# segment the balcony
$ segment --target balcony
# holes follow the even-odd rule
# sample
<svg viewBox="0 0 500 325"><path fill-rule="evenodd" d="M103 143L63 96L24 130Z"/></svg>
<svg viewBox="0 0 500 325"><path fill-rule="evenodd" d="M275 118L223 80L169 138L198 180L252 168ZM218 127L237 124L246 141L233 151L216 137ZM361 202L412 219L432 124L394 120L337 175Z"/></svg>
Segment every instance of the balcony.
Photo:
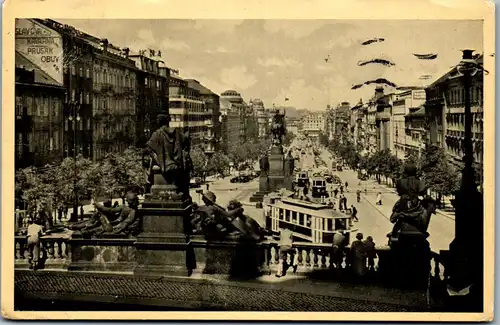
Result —
<svg viewBox="0 0 500 325"><path fill-rule="evenodd" d="M418 311L439 311L442 307L443 275L444 262L439 254L430 254L431 278L425 276L419 286L402 286L398 264L388 247L378 247L375 269L361 276L355 275L349 265L344 255L336 266L331 255L331 245L325 244L295 243L298 266L295 274L290 268L286 275L279 279L274 276L278 267L280 252L277 242L270 239L260 243L248 244L232 242L208 241L198 236L191 237L191 241L195 262L193 271L190 277L172 275L158 278L133 276L137 263L135 256L136 248L136 238L111 238L89 239L73 238L70 232L41 237L43 272L27 271L26 236L15 236L15 286L17 295L25 295L37 300L58 299L123 302L132 299L137 307L137 301L146 306L153 301L167 307L194 310L265 310L342 311ZM255 270L255 275L249 278L236 277L236 272ZM416 284L417 279L406 279L406 284ZM295 257L287 252L288 263ZM235 264L242 268L235 269Z"/></svg>

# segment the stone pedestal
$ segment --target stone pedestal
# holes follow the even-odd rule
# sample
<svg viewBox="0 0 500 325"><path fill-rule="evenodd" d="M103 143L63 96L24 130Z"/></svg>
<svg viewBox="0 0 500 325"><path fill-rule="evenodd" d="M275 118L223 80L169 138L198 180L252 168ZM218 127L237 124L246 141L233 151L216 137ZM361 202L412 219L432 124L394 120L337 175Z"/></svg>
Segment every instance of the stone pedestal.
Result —
<svg viewBox="0 0 500 325"><path fill-rule="evenodd" d="M143 219L142 232L137 236L136 247L136 252L137 266L133 273L143 275L190 275L195 266L193 251L189 237L191 230L190 224L191 210L191 198L171 194L175 189L168 185L158 186L154 185L151 190L151 194L147 194L140 210Z"/></svg>
<svg viewBox="0 0 500 325"><path fill-rule="evenodd" d="M284 163L285 159L282 146L273 146L270 151L268 156L269 166L269 170L267 174L260 177L259 184L259 191L254 194L250 199L250 202L262 202L264 196L271 192L277 191L282 188L285 188L292 191L293 176L285 176Z"/></svg>

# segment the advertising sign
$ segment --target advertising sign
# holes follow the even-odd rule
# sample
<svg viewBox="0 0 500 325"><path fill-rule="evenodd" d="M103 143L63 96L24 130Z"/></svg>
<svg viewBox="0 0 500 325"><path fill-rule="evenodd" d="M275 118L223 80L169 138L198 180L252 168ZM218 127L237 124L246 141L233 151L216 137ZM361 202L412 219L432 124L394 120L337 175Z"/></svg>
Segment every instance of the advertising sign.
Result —
<svg viewBox="0 0 500 325"><path fill-rule="evenodd" d="M426 99L426 95L425 90L418 90L413 92L413 99L418 100L424 100Z"/></svg>
<svg viewBox="0 0 500 325"><path fill-rule="evenodd" d="M16 51L20 53L55 80L59 83L63 85L63 55L62 36L55 31L39 23L29 19L16 19L15 30L15 45Z"/></svg>

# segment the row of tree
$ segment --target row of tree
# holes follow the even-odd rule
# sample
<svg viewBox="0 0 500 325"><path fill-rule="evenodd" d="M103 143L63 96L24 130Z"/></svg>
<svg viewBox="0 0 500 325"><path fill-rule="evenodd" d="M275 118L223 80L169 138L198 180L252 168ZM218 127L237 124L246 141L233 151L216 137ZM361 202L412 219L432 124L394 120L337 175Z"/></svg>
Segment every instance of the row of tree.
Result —
<svg viewBox="0 0 500 325"><path fill-rule="evenodd" d="M452 195L458 188L460 184L461 175L460 171L451 164L444 149L433 145L427 146L420 155L416 154L407 154L404 159L400 159L391 153L389 149L378 151L371 155L365 156L361 156L361 148L357 147L344 136L342 142L334 140L329 143L329 148L345 161L351 168L359 171L364 170L370 177L374 176L380 181L381 177L394 181L401 177L404 169L405 164L414 164L417 168L418 172L418 176L422 178L428 188L439 196L444 195Z"/></svg>
<svg viewBox="0 0 500 325"><path fill-rule="evenodd" d="M71 157L66 158L59 164L47 165L42 168L30 167L18 170L15 175L16 197L16 206L33 211L38 207L43 206L51 210L59 206L72 205L76 194L79 202L93 198L105 198L124 197L129 190L143 191L145 183L145 175L142 166L142 155L139 149L131 147L120 153L110 153L102 160L95 162L80 155L75 160Z"/></svg>

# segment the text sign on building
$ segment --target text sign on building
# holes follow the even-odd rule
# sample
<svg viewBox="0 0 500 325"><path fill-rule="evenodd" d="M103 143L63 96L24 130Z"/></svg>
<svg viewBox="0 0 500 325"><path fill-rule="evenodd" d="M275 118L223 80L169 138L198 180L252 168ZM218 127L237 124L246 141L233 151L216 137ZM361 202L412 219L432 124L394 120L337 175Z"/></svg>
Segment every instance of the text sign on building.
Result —
<svg viewBox="0 0 500 325"><path fill-rule="evenodd" d="M426 95L425 90L417 90L419 91L414 91L413 94L413 99L418 100L424 100L426 99Z"/></svg>
<svg viewBox="0 0 500 325"><path fill-rule="evenodd" d="M59 83L63 85L63 55L62 36L55 31L30 19L16 19L15 30L15 45L16 51L20 53Z"/></svg>

